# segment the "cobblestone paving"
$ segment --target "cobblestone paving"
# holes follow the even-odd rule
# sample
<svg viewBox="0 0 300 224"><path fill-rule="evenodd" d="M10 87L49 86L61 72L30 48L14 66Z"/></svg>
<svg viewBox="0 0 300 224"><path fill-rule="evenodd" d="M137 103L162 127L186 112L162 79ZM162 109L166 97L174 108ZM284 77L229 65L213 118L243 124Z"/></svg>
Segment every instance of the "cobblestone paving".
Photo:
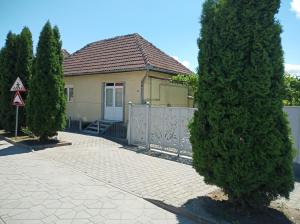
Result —
<svg viewBox="0 0 300 224"><path fill-rule="evenodd" d="M202 177L197 174L191 166L171 161L161 159L141 154L128 150L123 149L121 145L111 141L102 138L91 136L62 132L58 138L74 142L72 146L61 147L37 152L43 156L64 163L85 173L93 177L132 193L141 197L160 200L176 206L180 206L187 202L187 200L202 196L216 189L215 187L205 184Z"/></svg>
<svg viewBox="0 0 300 224"><path fill-rule="evenodd" d="M202 177L197 174L191 166L178 163L141 154L128 150L124 150L122 145L116 143L99 137L61 132L58 138L73 142L73 146L62 147L49 150L40 151L41 155L66 164L83 172L95 178L111 184L141 197L156 199L175 206L182 206L189 200L206 194L218 188L205 184ZM300 209L300 183L296 181L294 190L290 196L290 200L279 199L278 202L283 202L288 206L293 208Z"/></svg>
<svg viewBox="0 0 300 224"><path fill-rule="evenodd" d="M0 223L13 224L46 224L51 223L78 224L95 223L106 224L114 223L123 224L127 223L134 224L169 224L178 223L187 224L191 222L157 207L140 198L105 183L89 177L82 173L76 171L63 163L59 163L48 159L40 155L44 153L30 152L26 151L0 140ZM69 150L58 148L45 153L55 154L60 152L63 154ZM70 158L74 163L81 165L80 162L73 161L76 158ZM109 160L110 158L106 158L105 163L110 164ZM76 148L73 153L76 155ZM97 171L100 175L102 171ZM90 153L91 158L94 156Z"/></svg>

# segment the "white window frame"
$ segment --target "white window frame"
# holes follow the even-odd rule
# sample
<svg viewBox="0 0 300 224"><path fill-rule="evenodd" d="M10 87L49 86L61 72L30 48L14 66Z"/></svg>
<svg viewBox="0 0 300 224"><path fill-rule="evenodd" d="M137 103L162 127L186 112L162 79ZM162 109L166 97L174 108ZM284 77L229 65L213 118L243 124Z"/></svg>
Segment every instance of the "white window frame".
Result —
<svg viewBox="0 0 300 224"><path fill-rule="evenodd" d="M73 85L65 85L65 89L67 89L67 102L73 102L74 98L74 87ZM73 97L71 100L70 97L70 91L71 87L73 90Z"/></svg>

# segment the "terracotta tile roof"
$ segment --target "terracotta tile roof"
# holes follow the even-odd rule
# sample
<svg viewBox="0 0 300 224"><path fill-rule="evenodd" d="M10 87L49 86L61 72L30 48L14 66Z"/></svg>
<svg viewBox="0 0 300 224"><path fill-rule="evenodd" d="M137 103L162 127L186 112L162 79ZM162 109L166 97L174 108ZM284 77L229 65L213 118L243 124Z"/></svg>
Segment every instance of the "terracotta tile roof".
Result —
<svg viewBox="0 0 300 224"><path fill-rule="evenodd" d="M180 73L187 74L193 73L183 65L157 48L138 34L128 34L130 35L120 36L91 43L67 57L64 62L64 74L65 76L103 73L143 70L149 69L150 70L160 71L172 74L176 74Z"/></svg>

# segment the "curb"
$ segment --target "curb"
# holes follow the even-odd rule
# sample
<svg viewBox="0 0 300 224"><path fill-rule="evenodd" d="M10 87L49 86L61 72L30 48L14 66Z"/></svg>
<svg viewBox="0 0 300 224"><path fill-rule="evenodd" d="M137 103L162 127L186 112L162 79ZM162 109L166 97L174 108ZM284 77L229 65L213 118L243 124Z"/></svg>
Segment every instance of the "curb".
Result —
<svg viewBox="0 0 300 224"><path fill-rule="evenodd" d="M19 147L25 148L32 151L37 151L42 149L49 148L59 147L72 145L72 143L70 142L63 142L56 144L49 144L34 146L29 146L25 144L14 141L9 138L0 135L0 139L9 142L9 143Z"/></svg>

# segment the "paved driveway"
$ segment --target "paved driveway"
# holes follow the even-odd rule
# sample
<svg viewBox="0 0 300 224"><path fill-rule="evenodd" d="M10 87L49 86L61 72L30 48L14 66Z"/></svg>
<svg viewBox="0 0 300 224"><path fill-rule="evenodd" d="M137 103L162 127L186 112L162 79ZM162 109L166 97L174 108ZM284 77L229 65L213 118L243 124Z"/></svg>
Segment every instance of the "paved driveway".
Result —
<svg viewBox="0 0 300 224"><path fill-rule="evenodd" d="M68 165L85 173L90 176L132 193L140 197L160 200L176 206L181 206L190 199L205 195L217 188L205 184L202 177L198 175L191 166L175 162L149 156L124 149L122 145L116 143L102 138L91 136L63 132L58 136L62 139L72 141L74 145L49 150L39 151L38 153L45 157Z"/></svg>
<svg viewBox="0 0 300 224"><path fill-rule="evenodd" d="M198 175L191 166L182 164L175 162L149 156L124 149L122 145L116 143L102 138L91 136L62 132L58 135L62 139L72 141L74 145L48 150L40 151L40 154L46 157L63 163L99 180L103 181L140 197L156 199L175 206L184 206L188 201L204 195L216 189L216 187L205 184L202 177ZM293 208L300 209L300 183L296 181L294 190L290 195L290 200L279 199L277 202L282 202Z"/></svg>
<svg viewBox="0 0 300 224"><path fill-rule="evenodd" d="M74 152L75 157L69 158L73 163L80 166L80 162L75 160L77 154L78 148L60 148L42 151L33 153L11 145L3 141L0 141L0 223L15 224L58 223L71 224L99 223L104 224L113 223L148 224L155 223L166 224L181 223L183 224L191 222L159 208L142 199L108 184L90 177L83 173L76 171L63 163L56 162L46 158L50 155L58 153L64 154L71 150ZM106 158L106 164L111 163L107 160L113 158Z"/></svg>
<svg viewBox="0 0 300 224"><path fill-rule="evenodd" d="M207 185L203 182L203 178L197 174L191 166L149 156L124 149L122 145L102 138L63 132L59 134L59 138L73 142L73 146L68 146L42 150L34 153L23 153L1 157L0 149L0 186L6 186L0 188L0 215L6 220L12 219L19 214L27 215L27 219L32 216L27 213L32 211L36 218L42 213L44 223L50 223L51 219L56 219L60 221L65 221L63 215L74 215L66 223L83 223L84 219L88 223L108 223L100 219L117 223L189 223L188 221L169 213L150 204L141 198L147 198L156 199L175 206L183 206L190 200L206 194L216 189L216 187ZM295 189L291 195L291 200L283 202L294 208L300 208L300 184L296 183ZM55 206L54 210L48 211L47 203L53 199ZM86 204L96 204L100 207L91 208ZM82 209L85 215L89 214L89 219L80 213ZM6 149L4 154L9 154L10 150ZM67 204L70 203L74 205L70 209ZM101 221L94 220L98 217ZM7 145L1 147L7 148Z"/></svg>

